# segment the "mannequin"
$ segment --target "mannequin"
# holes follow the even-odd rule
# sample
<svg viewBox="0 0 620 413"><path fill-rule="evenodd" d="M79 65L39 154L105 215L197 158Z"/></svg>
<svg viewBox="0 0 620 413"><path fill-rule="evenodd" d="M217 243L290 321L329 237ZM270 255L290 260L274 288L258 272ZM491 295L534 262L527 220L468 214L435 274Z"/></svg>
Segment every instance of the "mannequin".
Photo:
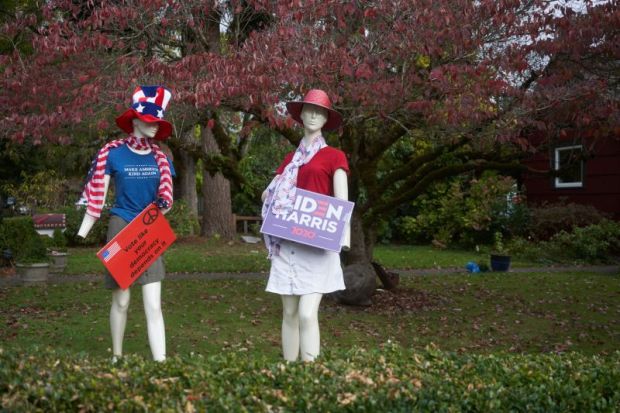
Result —
<svg viewBox="0 0 620 413"><path fill-rule="evenodd" d="M162 131L162 124L166 130L169 124L161 119L163 115L161 95L168 90L159 87L155 93L153 87L139 87L134 94L134 106L117 119L117 124L139 142L147 143L136 147L124 141L113 141L119 144L109 150L106 163L106 171L102 179L102 206L105 201L111 177L111 173L115 175L117 196L111 212L110 225L108 229L108 241L148 204L155 201L154 196L149 193L144 195L144 199L137 200L135 205L125 206L120 198L125 191L129 195L134 193L128 191L146 191L143 187L156 185L160 178L148 176L128 177L119 170L124 167L128 168L137 165L144 169L150 169L149 175L153 175L158 166L153 166L154 156L158 154L158 146L154 145L155 139L160 140L168 134L169 130ZM163 263L160 256L137 281L142 284L143 303L147 324L148 339L153 359L157 361L164 361L166 357L165 327L161 306L161 280L163 276ZM110 316L110 324L112 340L113 362L122 356L123 340L131 291L120 288L108 273L106 279L106 287L113 289ZM77 235L85 238L98 218L88 208ZM161 116L155 118L144 113L144 105L148 105L147 99L155 99L149 94L156 94L160 98L151 109L160 111ZM160 204L158 199L158 205L164 214L170 210L171 203L165 202ZM127 150L134 155L128 158L118 155ZM173 170L171 162L169 167L173 176ZM170 202L172 189L170 180Z"/></svg>
<svg viewBox="0 0 620 413"><path fill-rule="evenodd" d="M283 358L288 361L296 361L300 355L302 361L313 361L320 353L320 333L318 321L318 310L323 294L345 288L338 253L326 251L285 240L279 240L275 253L270 253L272 264L267 290L280 294L283 306L282 337ZM286 105L294 119L303 124L304 132L300 145L305 150L322 141L322 129L333 129L338 127L341 122L340 115L331 109L331 104L325 92L318 90L310 90L302 102L290 102ZM322 161L327 161L326 170L331 177L331 185L326 185L322 191L307 187L304 188L346 200L348 196L347 174L348 165L342 152L324 145L308 161L299 168L299 177L297 184L301 188L305 186L304 179L315 173L311 168ZM281 174L277 174L269 188L263 192L263 203L270 204L270 195L281 179ZM350 230L346 228L342 249L348 249L350 244ZM295 155L289 154L277 171L282 173ZM329 165L330 157L336 160L333 165ZM286 293L289 288L292 293Z"/></svg>

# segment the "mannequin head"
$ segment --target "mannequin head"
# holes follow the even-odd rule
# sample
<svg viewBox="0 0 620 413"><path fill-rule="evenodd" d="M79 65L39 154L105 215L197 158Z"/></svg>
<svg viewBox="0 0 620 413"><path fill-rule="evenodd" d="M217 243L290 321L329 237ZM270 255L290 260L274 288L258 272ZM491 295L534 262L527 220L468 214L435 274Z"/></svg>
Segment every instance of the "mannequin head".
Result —
<svg viewBox="0 0 620 413"><path fill-rule="evenodd" d="M151 138L155 137L159 129L159 122L146 122L137 118L132 119L133 127L133 133L135 137L142 138Z"/></svg>
<svg viewBox="0 0 620 413"><path fill-rule="evenodd" d="M117 125L125 132L141 138L153 138L159 141L163 141L169 137L172 133L172 124L164 119L164 113L171 98L171 92L163 86L138 86L134 91L132 98L132 103L130 108L116 118ZM136 120L142 121L142 124L136 122Z"/></svg>
<svg viewBox="0 0 620 413"><path fill-rule="evenodd" d="M321 131L328 119L328 112L325 108L315 105L307 103L303 105L300 117L304 126L306 134L309 134Z"/></svg>
<svg viewBox="0 0 620 413"><path fill-rule="evenodd" d="M341 114L333 109L331 102L327 93L319 89L312 89L307 92L302 101L291 101L286 103L286 107L292 119L304 125L306 134L314 132L329 131L337 129L342 123L342 118ZM311 121L311 113L320 113L321 122ZM307 116L302 119L302 110L308 111ZM318 122L321 125L317 126Z"/></svg>

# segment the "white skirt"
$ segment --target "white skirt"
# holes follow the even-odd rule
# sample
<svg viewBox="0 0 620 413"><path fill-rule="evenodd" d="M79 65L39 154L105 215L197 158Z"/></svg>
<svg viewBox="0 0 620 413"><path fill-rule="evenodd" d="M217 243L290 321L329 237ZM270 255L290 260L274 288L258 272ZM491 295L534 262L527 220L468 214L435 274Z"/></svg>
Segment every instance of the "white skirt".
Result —
<svg viewBox="0 0 620 413"><path fill-rule="evenodd" d="M323 294L345 289L345 287L339 253L308 246L287 240L280 240L280 246L279 255L273 255L271 261L271 268L266 291L283 295L303 295L313 293L319 293Z"/></svg>

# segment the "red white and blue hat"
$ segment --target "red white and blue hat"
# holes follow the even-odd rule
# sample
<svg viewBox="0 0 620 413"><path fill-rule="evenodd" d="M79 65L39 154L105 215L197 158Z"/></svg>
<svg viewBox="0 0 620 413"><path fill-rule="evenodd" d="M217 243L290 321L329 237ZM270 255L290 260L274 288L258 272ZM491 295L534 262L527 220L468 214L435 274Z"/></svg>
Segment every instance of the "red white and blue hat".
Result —
<svg viewBox="0 0 620 413"><path fill-rule="evenodd" d="M135 90L132 96L132 107L116 118L117 125L124 131L131 134L134 128L132 120L136 118L148 123L157 122L159 127L154 139L161 140L167 139L172 134L172 126L169 122L164 120L164 112L171 98L171 92L166 88L162 86L138 86Z"/></svg>

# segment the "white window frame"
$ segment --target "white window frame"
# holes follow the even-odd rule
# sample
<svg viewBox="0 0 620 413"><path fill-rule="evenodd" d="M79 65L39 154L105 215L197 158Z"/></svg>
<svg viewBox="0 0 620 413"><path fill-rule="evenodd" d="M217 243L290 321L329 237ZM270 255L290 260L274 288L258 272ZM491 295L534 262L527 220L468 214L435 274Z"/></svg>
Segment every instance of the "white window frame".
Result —
<svg viewBox="0 0 620 413"><path fill-rule="evenodd" d="M580 160L581 177L581 181L567 182L561 182L560 177L556 176L554 180L555 188L579 188L583 187L584 173L584 164L583 160ZM583 145L572 145L566 146L556 147L554 151L554 170L559 172L560 168L560 151L569 150L573 150L578 149L583 151Z"/></svg>

